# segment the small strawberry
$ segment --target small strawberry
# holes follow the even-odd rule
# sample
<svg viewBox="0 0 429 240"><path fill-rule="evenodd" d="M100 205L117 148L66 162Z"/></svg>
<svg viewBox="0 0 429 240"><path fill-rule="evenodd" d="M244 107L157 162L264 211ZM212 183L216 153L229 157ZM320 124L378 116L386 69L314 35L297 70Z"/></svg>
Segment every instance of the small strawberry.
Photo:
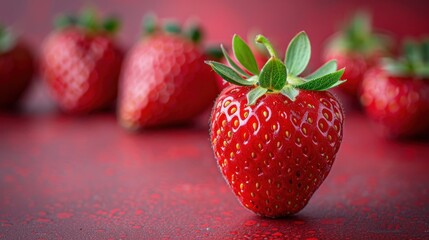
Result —
<svg viewBox="0 0 429 240"><path fill-rule="evenodd" d="M290 43L286 53L285 64L280 60L268 40L260 34L256 38L256 42L264 44L271 56L261 71L257 66L256 61L250 49L240 37L235 35L233 39L234 54L239 63L254 75L247 78L246 72L232 62L231 67L212 61L207 62L217 73L234 85L223 90L216 101L212 112L210 133L213 150L219 166L226 180L242 204L257 214L269 217L279 217L297 213L305 206L329 173L341 143L344 115L342 108L336 98L326 90L342 83L341 77L345 69L337 70L336 61L330 61L313 73L305 77L298 76L305 70L310 58L310 43L306 34L302 31Z"/></svg>
<svg viewBox="0 0 429 240"><path fill-rule="evenodd" d="M380 57L386 55L389 49L390 39L385 35L380 34L373 31L369 15L363 12L358 12L351 20L341 31L337 33L329 40L324 57L325 60L336 59L339 67L340 68L348 67L343 76L347 80L347 84L343 84L339 88L343 92L350 96L357 98L361 83L363 80L364 75L368 69L376 65Z"/></svg>
<svg viewBox="0 0 429 240"><path fill-rule="evenodd" d="M58 30L50 34L44 43L42 51L42 73L53 95L59 106L64 112L71 113L84 113L102 109L110 106L114 102L117 92L117 87L123 56L123 52L118 46L114 39L114 34L118 29L119 26L117 20L113 18L106 18L102 24L97 17L94 11L88 9L81 14L78 19L71 17L61 17L57 22Z"/></svg>
<svg viewBox="0 0 429 240"><path fill-rule="evenodd" d="M35 71L34 58L32 51L29 48L21 39L17 38L8 30L1 26L0 27L0 109L5 108L9 108L16 104L30 84Z"/></svg>
<svg viewBox="0 0 429 240"><path fill-rule="evenodd" d="M361 101L368 116L375 122L377 129L383 135L392 138L403 138L424 135L428 136L429 122L429 41L425 41L420 45L413 41L409 41L404 46L404 56L397 60L389 59L384 59L381 66L370 71L365 77L362 88Z"/></svg>
<svg viewBox="0 0 429 240"><path fill-rule="evenodd" d="M164 31L158 28L153 18L148 18L144 21L146 33L145 37L133 47L128 54L124 66L124 71L121 79L118 115L121 126L133 130L141 128L154 127L187 123L196 116L208 108L217 95L215 76L208 66L204 64L206 57L199 44L201 39L201 33L197 26L192 26L183 33L178 25L171 23L166 23Z"/></svg>

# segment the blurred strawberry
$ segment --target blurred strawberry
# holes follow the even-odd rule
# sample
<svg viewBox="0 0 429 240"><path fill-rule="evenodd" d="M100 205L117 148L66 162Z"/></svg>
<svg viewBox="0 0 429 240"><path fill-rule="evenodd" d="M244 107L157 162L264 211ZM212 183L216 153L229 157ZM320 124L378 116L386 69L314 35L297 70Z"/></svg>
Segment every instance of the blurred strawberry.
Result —
<svg viewBox="0 0 429 240"><path fill-rule="evenodd" d="M370 68L376 65L380 57L384 56L388 53L390 44L390 39L385 35L380 34L373 31L369 15L363 12L358 12L347 25L345 25L341 31L332 36L328 43L324 56L324 60L336 59L339 68L347 68L343 76L347 80L347 84L343 84L338 88L346 94L353 97L358 97L358 92L365 73Z"/></svg>
<svg viewBox="0 0 429 240"><path fill-rule="evenodd" d="M121 79L118 115L121 125L128 129L179 124L188 122L209 107L215 99L217 92L217 88L214 74L208 66L203 63L206 58L200 46L201 32L198 27L192 26L182 32L181 28L175 23L166 23L163 30L158 27L154 19L150 17L145 19L145 37L130 50L125 61L123 74Z"/></svg>
<svg viewBox="0 0 429 240"><path fill-rule="evenodd" d="M45 41L42 50L42 73L53 95L59 106L64 112L71 113L84 113L102 109L111 106L115 99L117 94L117 86L123 57L123 53L115 41L114 36L119 28L119 22L114 18L106 18L102 23L93 10L87 9L80 14L77 18L70 16L66 16L60 17L57 21L57 30L49 35Z"/></svg>
<svg viewBox="0 0 429 240"><path fill-rule="evenodd" d="M365 77L362 87L361 101L368 116L374 121L378 131L384 136L396 138L420 136L424 135L428 136L429 124L429 40L420 44L413 41L409 41L405 44L404 55L397 60L389 59L384 59L380 68L377 68L369 72Z"/></svg>
<svg viewBox="0 0 429 240"><path fill-rule="evenodd" d="M0 109L13 107L18 102L23 94L30 84L35 71L34 60L33 54L27 45L20 39L15 37L11 32L0 25Z"/></svg>

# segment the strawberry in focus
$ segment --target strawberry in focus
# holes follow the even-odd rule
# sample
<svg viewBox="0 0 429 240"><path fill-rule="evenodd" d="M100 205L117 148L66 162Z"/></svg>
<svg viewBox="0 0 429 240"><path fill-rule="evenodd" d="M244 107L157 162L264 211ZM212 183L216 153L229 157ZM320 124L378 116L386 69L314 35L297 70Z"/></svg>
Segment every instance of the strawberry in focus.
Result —
<svg viewBox="0 0 429 240"><path fill-rule="evenodd" d="M9 30L0 25L0 109L5 109L10 108L16 105L30 85L35 73L35 62L33 54L29 47L24 43L22 39L18 38Z"/></svg>
<svg viewBox="0 0 429 240"><path fill-rule="evenodd" d="M404 52L402 57L397 60L391 59L383 59L381 66L370 71L365 77L362 88L361 101L368 116L372 119L381 135L391 138L406 138L422 136L429 136L429 40L419 44L413 41L408 41L404 46Z"/></svg>
<svg viewBox="0 0 429 240"><path fill-rule="evenodd" d="M302 31L289 44L284 62L280 60L269 41L261 35L256 36L256 41L266 47L271 56L260 71L252 52L245 42L236 34L233 39L234 58L248 71L238 67L225 51L225 57L231 67L212 61L207 62L215 72L234 85L229 86L223 90L216 101L212 113L210 135L213 150L222 174L243 206L259 215L274 218L296 214L305 207L313 194L322 183L330 171L342 141L344 114L341 106L337 99L326 90L345 82L340 80L345 69L337 70L336 61L330 61L311 74L305 77L300 76L305 69L310 59L310 43L306 34ZM248 78L247 72L253 74Z"/></svg>
<svg viewBox="0 0 429 240"><path fill-rule="evenodd" d="M147 17L144 22L145 32L144 38L130 50L125 61L123 74L121 80L119 98L118 117L121 125L126 129L133 130L144 128L183 124L188 122L208 108L215 98L217 94L215 75L204 62L207 58L200 45L202 36L201 30L194 24L183 31L177 24L167 22L162 30L157 24L153 17Z"/></svg>
<svg viewBox="0 0 429 240"><path fill-rule="evenodd" d="M363 12L358 12L351 20L350 22L345 25L341 31L335 34L329 39L328 44L325 50L324 57L325 61L332 59L336 59L339 68L347 68L343 77L347 80L347 84L342 84L338 89L355 99L358 99L361 83L366 72L377 64L380 58L388 54L390 46L390 39L385 35L375 32L372 28L371 20L368 14Z"/></svg>
<svg viewBox="0 0 429 240"><path fill-rule="evenodd" d="M44 42L41 55L42 65L42 74L45 80L61 110L67 113L77 114L86 113L107 108L113 105L116 98L118 81L123 57L123 53L115 40L114 36L120 26L116 18L106 18L102 23L93 10L87 9L77 18L70 16L63 16L57 19L57 30L50 34Z"/></svg>

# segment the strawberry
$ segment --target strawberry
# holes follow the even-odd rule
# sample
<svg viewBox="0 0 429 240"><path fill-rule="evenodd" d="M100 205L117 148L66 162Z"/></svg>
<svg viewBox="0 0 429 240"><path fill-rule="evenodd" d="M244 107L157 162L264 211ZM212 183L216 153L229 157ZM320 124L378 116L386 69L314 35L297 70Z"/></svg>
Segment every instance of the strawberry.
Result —
<svg viewBox="0 0 429 240"><path fill-rule="evenodd" d="M118 29L118 23L116 19L112 18L108 18L101 24L94 11L87 10L82 12L78 19L71 17L63 17L58 20L58 30L50 34L45 41L42 50L41 58L42 60L42 73L55 99L59 106L64 112L69 113L80 114L102 109L111 106L116 97L118 81L123 57L123 52L116 43L113 35Z"/></svg>
<svg viewBox="0 0 429 240"><path fill-rule="evenodd" d="M406 138L424 135L428 136L429 124L429 40L418 45L415 41L410 41L405 44L404 54L399 60L388 59L384 59L381 66L370 71L365 77L363 84L361 96L361 101L368 116L372 119L381 135L391 138Z"/></svg>
<svg viewBox="0 0 429 240"><path fill-rule="evenodd" d="M0 108L9 108L16 104L30 84L34 74L35 70L33 53L27 45L20 39L16 37L8 30L0 26Z"/></svg>
<svg viewBox="0 0 429 240"><path fill-rule="evenodd" d="M143 39L134 46L127 55L124 65L124 71L121 79L118 117L121 125L127 129L134 130L141 128L155 127L187 123L210 106L217 95L215 76L208 66L203 63L206 57L199 44L202 36L197 26L193 26L182 32L178 24L166 23L164 31L158 27L153 18L147 18L145 22L146 34Z"/></svg>
<svg viewBox="0 0 429 240"><path fill-rule="evenodd" d="M260 71L250 49L240 37L235 35L233 39L234 54L239 63L254 75L247 77L246 72L231 61L231 67L212 61L207 62L217 74L235 85L225 88L220 94L212 111L210 137L215 157L223 175L242 205L259 215L270 217L280 217L295 214L305 207L313 194L322 183L329 173L342 141L344 115L341 105L333 95L326 90L342 83L340 79L345 69L337 70L336 62L332 60L305 78L300 76L308 64L310 57L310 42L305 32L301 32L292 40L287 50L285 63L281 61L267 39L261 35L256 36L256 41L263 44L268 50L271 56ZM230 59L226 52L225 58Z"/></svg>
<svg viewBox="0 0 429 240"><path fill-rule="evenodd" d="M361 83L367 70L375 66L380 58L388 53L390 44L390 39L385 35L375 32L372 28L370 17L367 13L362 12L358 12L351 20L341 31L333 35L328 42L324 56L324 60L337 59L338 67L341 68L347 67L343 77L347 80L347 84L340 85L339 89L346 94L357 99Z"/></svg>

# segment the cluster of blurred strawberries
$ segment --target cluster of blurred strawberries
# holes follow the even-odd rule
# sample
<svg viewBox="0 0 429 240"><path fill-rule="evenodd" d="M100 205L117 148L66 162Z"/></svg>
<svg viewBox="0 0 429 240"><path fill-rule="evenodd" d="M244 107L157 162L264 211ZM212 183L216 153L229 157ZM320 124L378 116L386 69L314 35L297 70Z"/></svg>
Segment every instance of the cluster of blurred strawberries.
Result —
<svg viewBox="0 0 429 240"><path fill-rule="evenodd" d="M218 52L204 50L202 42L202 32L197 25L189 24L183 27L173 22L159 22L152 15L144 19L142 39L126 53L118 45L115 39L115 35L119 29L119 22L114 18L101 19L94 10L84 10L77 16L62 16L56 20L56 29L46 39L42 45L40 61L36 61L32 52L21 38L16 37L6 28L0 26L0 108L9 108L15 105L29 85L37 68L61 110L71 114L83 114L107 108L116 103L118 119L122 126L131 130L143 128L187 123L212 105L219 92L228 84L218 77L203 61L207 59L219 58ZM368 16L360 12L343 29L331 38L324 54L326 60L337 59L339 68L346 68L343 78L348 82L340 86L341 91L360 102L367 114L385 137L406 137L424 135L429 131L429 52L429 41L405 41L403 54L393 60L392 42L388 36L373 31ZM258 65L264 64L269 57L254 46Z"/></svg>

